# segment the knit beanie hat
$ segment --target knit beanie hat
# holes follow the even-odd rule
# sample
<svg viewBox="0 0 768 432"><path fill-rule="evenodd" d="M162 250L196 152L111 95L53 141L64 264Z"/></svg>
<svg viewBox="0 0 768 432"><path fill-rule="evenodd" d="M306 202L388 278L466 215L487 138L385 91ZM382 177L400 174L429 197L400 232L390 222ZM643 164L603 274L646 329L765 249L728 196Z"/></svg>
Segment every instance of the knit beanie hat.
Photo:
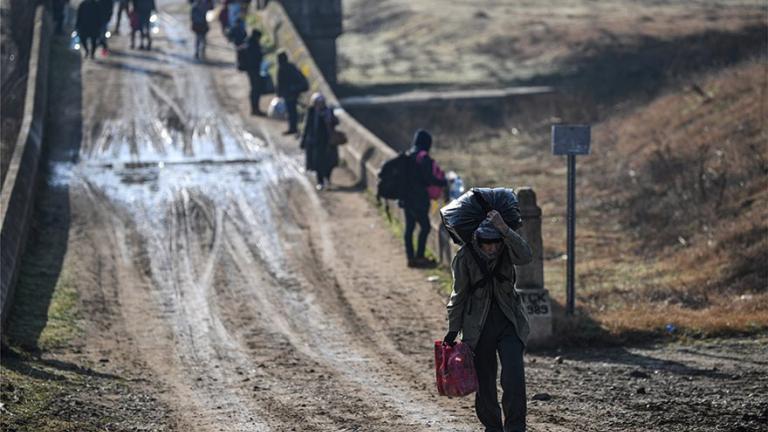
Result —
<svg viewBox="0 0 768 432"><path fill-rule="evenodd" d="M423 129L418 129L415 133L412 142L413 147L420 151L429 151L431 147L432 143L432 137L429 132Z"/></svg>
<svg viewBox="0 0 768 432"><path fill-rule="evenodd" d="M501 234L496 227L492 224L490 220L486 219L479 226L476 230L475 234L478 239L487 240L497 240L502 238Z"/></svg>

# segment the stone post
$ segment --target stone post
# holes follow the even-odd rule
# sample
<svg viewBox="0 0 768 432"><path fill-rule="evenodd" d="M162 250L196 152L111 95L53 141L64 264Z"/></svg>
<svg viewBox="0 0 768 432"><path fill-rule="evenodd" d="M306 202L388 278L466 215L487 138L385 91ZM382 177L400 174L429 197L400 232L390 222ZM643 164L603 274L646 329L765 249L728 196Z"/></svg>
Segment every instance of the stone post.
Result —
<svg viewBox="0 0 768 432"><path fill-rule="evenodd" d="M336 38L342 33L342 9L341 0L281 0L283 6L305 43L317 65L331 87L336 84L337 64Z"/></svg>
<svg viewBox="0 0 768 432"><path fill-rule="evenodd" d="M516 289L521 296L529 316L531 330L529 345L543 345L552 335L552 309L548 292L544 287L543 258L543 246L541 230L542 216L542 210L537 206L535 192L529 187L524 187L517 190L523 224L518 232L529 244L533 253L533 259L530 264L516 267L517 278Z"/></svg>

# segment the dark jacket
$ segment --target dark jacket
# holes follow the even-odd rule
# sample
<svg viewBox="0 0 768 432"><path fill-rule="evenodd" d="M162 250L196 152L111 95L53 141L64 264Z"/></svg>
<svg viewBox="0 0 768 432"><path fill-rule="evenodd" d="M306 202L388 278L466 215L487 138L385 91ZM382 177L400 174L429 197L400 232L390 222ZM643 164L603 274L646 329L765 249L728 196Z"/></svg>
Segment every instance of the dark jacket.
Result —
<svg viewBox="0 0 768 432"><path fill-rule="evenodd" d="M151 12L156 10L155 0L132 0L133 8L136 13L140 16L148 18L151 14Z"/></svg>
<svg viewBox="0 0 768 432"><path fill-rule="evenodd" d="M447 183L445 179L439 179L434 176L433 171L433 160L428 154L419 160L416 155L422 150L415 148L409 152L409 157L412 158L411 171L409 177L409 183L412 187L409 188L406 195L400 202L400 206L407 209L420 210L428 209L430 205L430 200L427 188L429 186L441 186L445 187Z"/></svg>
<svg viewBox="0 0 768 432"><path fill-rule="evenodd" d="M278 65L276 89L277 96L289 100L297 100L300 94L304 91L306 91L306 79L294 64L290 62L286 62Z"/></svg>
<svg viewBox="0 0 768 432"><path fill-rule="evenodd" d="M111 19L113 14L114 4L114 0L98 0L99 6L101 10L101 22L104 26L108 24Z"/></svg>
<svg viewBox="0 0 768 432"><path fill-rule="evenodd" d="M330 133L338 123L338 119L334 115L331 108L327 108L318 114L315 107L310 107L307 112L305 125L301 141L301 146L305 151L305 164L307 170L316 171L323 173L327 173L338 165L338 148L330 143Z"/></svg>
<svg viewBox="0 0 768 432"><path fill-rule="evenodd" d="M260 35L255 37L251 36L248 41L248 45L246 49L246 70L249 74L258 75L260 72L263 55L260 43Z"/></svg>
<svg viewBox="0 0 768 432"><path fill-rule="evenodd" d="M101 10L96 0L84 0L79 6L77 11L76 30L81 37L97 37L101 29Z"/></svg>
<svg viewBox="0 0 768 432"><path fill-rule="evenodd" d="M514 325L516 332L522 343L526 344L530 331L528 317L519 295L514 289L515 273L515 265L527 265L532 259L532 252L526 241L510 228L503 236L504 247L492 265L501 266L497 271L500 277L486 278L477 261L468 248L476 248L475 244L465 244L457 253L452 262L453 288L447 308L449 325L449 331L462 331L462 340L474 348L478 341L490 309L492 296L504 314Z"/></svg>
<svg viewBox="0 0 768 432"><path fill-rule="evenodd" d="M235 46L239 46L243 44L246 40L248 36L245 27L242 25L235 24L228 30L227 37Z"/></svg>

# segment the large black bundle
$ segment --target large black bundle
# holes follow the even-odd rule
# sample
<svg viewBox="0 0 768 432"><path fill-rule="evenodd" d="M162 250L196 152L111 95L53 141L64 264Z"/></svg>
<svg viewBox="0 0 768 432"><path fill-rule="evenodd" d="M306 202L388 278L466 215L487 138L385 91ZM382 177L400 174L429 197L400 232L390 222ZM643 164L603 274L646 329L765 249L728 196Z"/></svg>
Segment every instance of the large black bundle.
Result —
<svg viewBox="0 0 768 432"><path fill-rule="evenodd" d="M474 232L486 217L490 210L498 211L508 226L514 230L518 229L522 224L517 196L512 189L504 188L473 188L440 210L442 221L453 241L459 245L470 243Z"/></svg>

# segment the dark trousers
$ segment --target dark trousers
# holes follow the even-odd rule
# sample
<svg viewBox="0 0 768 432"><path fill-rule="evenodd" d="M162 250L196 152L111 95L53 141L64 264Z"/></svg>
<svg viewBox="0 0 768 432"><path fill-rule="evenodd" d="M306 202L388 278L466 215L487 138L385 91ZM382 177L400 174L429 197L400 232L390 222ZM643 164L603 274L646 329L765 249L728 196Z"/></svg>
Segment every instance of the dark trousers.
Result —
<svg viewBox="0 0 768 432"><path fill-rule="evenodd" d="M330 169L326 169L322 171L318 170L316 173L317 184L325 184L329 182L331 174L332 168Z"/></svg>
<svg viewBox="0 0 768 432"><path fill-rule="evenodd" d="M85 51L85 55L94 58L96 49L99 41L99 35L88 35L86 36L81 36L81 43Z"/></svg>
<svg viewBox="0 0 768 432"><path fill-rule="evenodd" d="M101 33L101 34L99 38L99 45L101 45L104 50L108 50L108 43L106 35L106 33L108 30L108 23L106 23L102 26Z"/></svg>
<svg viewBox="0 0 768 432"><path fill-rule="evenodd" d="M288 118L289 131L294 132L298 131L297 127L298 119L297 102L299 101L296 99L286 99L285 101Z"/></svg>
<svg viewBox="0 0 768 432"><path fill-rule="evenodd" d="M119 32L121 20L122 15L124 14L128 17L129 5L127 1L123 1L121 0L119 3L118 7L116 23L115 28L115 33Z"/></svg>
<svg viewBox="0 0 768 432"><path fill-rule="evenodd" d="M196 38L195 43L195 48L194 55L196 59L204 59L205 55L206 43L206 34L208 33L202 32L196 32L195 34Z"/></svg>
<svg viewBox="0 0 768 432"><path fill-rule="evenodd" d="M524 346L517 335L513 324L503 313L494 300L485 323L475 351L475 365L478 378L479 388L476 394L475 405L477 416L487 431L510 432L524 432L526 428L526 398L523 356ZM503 393L501 407L498 402L497 387L497 352L501 365L501 385ZM502 424L502 409L505 417Z"/></svg>
<svg viewBox="0 0 768 432"><path fill-rule="evenodd" d="M430 231L429 208L428 206L424 208L412 208L404 207L405 220L404 243L408 260L412 260L415 258L423 258L425 254L426 241ZM415 255L413 245L413 235L416 223L420 225L420 231L418 237L418 243Z"/></svg>
<svg viewBox="0 0 768 432"><path fill-rule="evenodd" d="M250 100L252 113L256 113L260 112L259 103L261 95L261 77L259 71L249 71L247 75L249 79L250 85Z"/></svg>

